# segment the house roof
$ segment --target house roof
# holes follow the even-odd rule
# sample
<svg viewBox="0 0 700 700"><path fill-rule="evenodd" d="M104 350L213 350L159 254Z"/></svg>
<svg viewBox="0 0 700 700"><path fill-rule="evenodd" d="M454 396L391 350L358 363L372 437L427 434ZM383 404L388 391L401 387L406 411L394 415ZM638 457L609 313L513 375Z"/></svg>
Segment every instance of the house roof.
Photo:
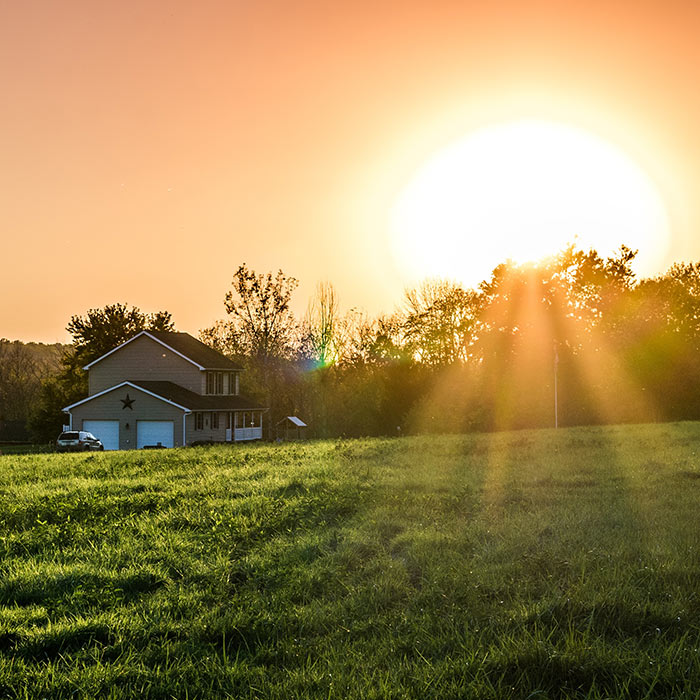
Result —
<svg viewBox="0 0 700 700"><path fill-rule="evenodd" d="M166 347L190 362L201 370L210 369L232 371L240 371L242 368L217 351L203 343L187 333L148 330L144 330L118 346L86 365L83 369L87 370L105 358L142 336L146 336Z"/></svg>
<svg viewBox="0 0 700 700"><path fill-rule="evenodd" d="M238 370L242 368L220 353L187 333L181 332L149 331L147 333L161 342L207 369Z"/></svg>
<svg viewBox="0 0 700 700"><path fill-rule="evenodd" d="M190 410L265 410L264 408L252 401L239 395L200 395L169 381L130 380L132 384L178 405L184 406Z"/></svg>
<svg viewBox="0 0 700 700"><path fill-rule="evenodd" d="M75 407L81 405L112 391L127 386L141 390L159 399L177 407L187 412L219 410L224 411L249 410L267 410L242 396L205 396L197 394L171 382L165 381L153 381L129 380L118 384L70 405L61 410L69 411Z"/></svg>
<svg viewBox="0 0 700 700"><path fill-rule="evenodd" d="M62 411L67 412L76 407L91 401L106 394L121 388L124 387L130 387L144 391L159 399L171 404L185 411L189 411L188 407L179 404L171 400L153 393L142 387L137 386L136 384L130 381L124 381L74 403L61 409Z"/></svg>

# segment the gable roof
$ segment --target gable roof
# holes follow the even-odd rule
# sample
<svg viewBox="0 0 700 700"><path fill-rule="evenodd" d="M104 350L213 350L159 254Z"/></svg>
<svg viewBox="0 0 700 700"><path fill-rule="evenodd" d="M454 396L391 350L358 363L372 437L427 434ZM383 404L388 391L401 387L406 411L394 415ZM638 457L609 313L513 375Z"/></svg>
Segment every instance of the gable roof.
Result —
<svg viewBox="0 0 700 700"><path fill-rule="evenodd" d="M144 388L138 386L134 383L129 381L125 381L110 387L102 391L85 398L61 409L63 412L67 412L76 407L104 395L108 393L126 386L129 386L136 389L140 389L152 395L156 398L163 400L187 412L188 408L164 397L159 396L151 392Z"/></svg>
<svg viewBox="0 0 700 700"><path fill-rule="evenodd" d="M279 425L288 421L292 423L295 427L309 427L302 420L295 416L287 416L280 421L276 424Z"/></svg>
<svg viewBox="0 0 700 700"><path fill-rule="evenodd" d="M268 410L239 395L199 395L171 382L165 381L152 381L130 380L118 384L63 408L62 411L69 411L77 406L81 405L115 390L128 386L141 391L172 405L186 412L219 410L224 411L249 410Z"/></svg>
<svg viewBox="0 0 700 700"><path fill-rule="evenodd" d="M212 370L239 371L243 369L217 351L203 343L187 333L148 330L144 330L118 346L86 365L83 369L88 370L97 363L116 352L139 337L145 336L167 348L191 363L201 370Z"/></svg>

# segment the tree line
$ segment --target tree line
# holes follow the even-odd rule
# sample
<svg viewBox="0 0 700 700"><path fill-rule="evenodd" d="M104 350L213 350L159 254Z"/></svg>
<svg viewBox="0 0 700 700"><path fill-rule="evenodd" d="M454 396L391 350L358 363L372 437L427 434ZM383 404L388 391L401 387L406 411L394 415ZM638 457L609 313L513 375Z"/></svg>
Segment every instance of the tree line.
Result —
<svg viewBox="0 0 700 700"><path fill-rule="evenodd" d="M202 331L201 339L248 367L249 389L270 408L272 422L285 415L300 415L319 436L481 431L553 426L555 422L554 392L557 388L557 421L560 425L700 419L700 264L674 264L663 276L637 280L632 268L636 252L623 245L611 257L569 246L558 254L535 264L502 263L474 290L451 281L429 280L405 292L402 305L392 314L371 318L355 309L341 316L336 293L330 283L319 285L303 319L294 319L289 306L297 281L282 274L257 275L243 265L235 272L232 288L225 298L227 318Z"/></svg>
<svg viewBox="0 0 700 700"><path fill-rule="evenodd" d="M41 394L42 381L46 380L58 370L63 347L59 344L26 343L0 338L0 439L11 440L23 440L27 438L27 424Z"/></svg>
<svg viewBox="0 0 700 700"><path fill-rule="evenodd" d="M301 417L318 437L478 431L554 426L556 382L558 425L700 419L700 263L678 263L658 277L637 279L632 269L636 252L624 246L609 257L569 246L558 254L535 264L502 263L477 288L467 288L453 281L428 280L405 292L402 304L391 314L372 317L356 309L341 314L337 295L331 283L319 284L303 317L294 317L291 304L298 280L282 272L261 274L240 265L224 298L226 317L200 332L199 338L245 367L241 390L269 408L268 427L289 414ZM28 421L35 439L53 439L62 421L60 408L88 394L83 366L142 329L175 330L169 312L145 313L120 303L73 317L67 327L73 340L61 359L59 370L43 381Z"/></svg>

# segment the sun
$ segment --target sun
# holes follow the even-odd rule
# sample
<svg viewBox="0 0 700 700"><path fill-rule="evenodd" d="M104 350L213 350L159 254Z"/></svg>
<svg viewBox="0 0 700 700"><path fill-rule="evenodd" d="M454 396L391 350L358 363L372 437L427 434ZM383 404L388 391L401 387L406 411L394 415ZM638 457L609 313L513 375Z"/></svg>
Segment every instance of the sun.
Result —
<svg viewBox="0 0 700 700"><path fill-rule="evenodd" d="M437 277L454 279L473 285L488 277L493 267L509 258L522 263L555 253L572 241L583 249L594 248L604 255L624 244L639 250L638 269L645 273L653 268L665 254L670 236L669 217L663 201L651 179L622 150L586 131L562 124L539 121L521 121L482 128L438 153L417 172L397 198L390 215L391 242L400 267L411 278Z"/></svg>

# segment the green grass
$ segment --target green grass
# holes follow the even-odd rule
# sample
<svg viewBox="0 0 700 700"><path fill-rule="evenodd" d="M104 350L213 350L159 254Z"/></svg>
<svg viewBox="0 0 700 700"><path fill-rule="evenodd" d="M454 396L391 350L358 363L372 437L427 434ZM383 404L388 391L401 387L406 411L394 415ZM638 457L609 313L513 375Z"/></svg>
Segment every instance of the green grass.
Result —
<svg viewBox="0 0 700 700"><path fill-rule="evenodd" d="M641 698L700 697L700 423L369 440L97 454L3 455L0 461L0 698Z"/></svg>

